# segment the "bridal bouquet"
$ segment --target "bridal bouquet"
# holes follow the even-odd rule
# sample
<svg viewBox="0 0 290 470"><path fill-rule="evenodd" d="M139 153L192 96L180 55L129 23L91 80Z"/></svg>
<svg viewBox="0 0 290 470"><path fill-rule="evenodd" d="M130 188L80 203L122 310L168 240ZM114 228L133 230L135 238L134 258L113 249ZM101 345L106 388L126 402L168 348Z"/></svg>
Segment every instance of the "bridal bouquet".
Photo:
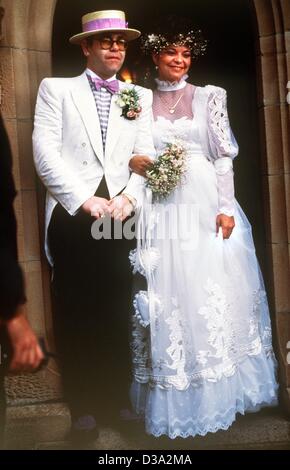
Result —
<svg viewBox="0 0 290 470"><path fill-rule="evenodd" d="M152 190L154 200L155 199L164 199L177 187L181 180L181 179L185 172L186 153L183 146L178 142L168 144L163 154L162 154L155 160L150 168L146 173L147 180L146 181L146 186Z"/></svg>

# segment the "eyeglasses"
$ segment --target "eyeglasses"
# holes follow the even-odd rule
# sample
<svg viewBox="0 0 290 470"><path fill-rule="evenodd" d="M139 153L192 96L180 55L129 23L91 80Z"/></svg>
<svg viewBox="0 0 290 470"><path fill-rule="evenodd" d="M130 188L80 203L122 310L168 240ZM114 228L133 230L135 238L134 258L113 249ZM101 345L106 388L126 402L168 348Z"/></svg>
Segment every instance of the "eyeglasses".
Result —
<svg viewBox="0 0 290 470"><path fill-rule="evenodd" d="M114 43L115 44L116 43L120 51L122 51L126 50L128 46L128 42L124 39L120 38L121 39L113 40L113 39L108 37L104 37L104 38L97 39L102 49L107 50L111 49Z"/></svg>

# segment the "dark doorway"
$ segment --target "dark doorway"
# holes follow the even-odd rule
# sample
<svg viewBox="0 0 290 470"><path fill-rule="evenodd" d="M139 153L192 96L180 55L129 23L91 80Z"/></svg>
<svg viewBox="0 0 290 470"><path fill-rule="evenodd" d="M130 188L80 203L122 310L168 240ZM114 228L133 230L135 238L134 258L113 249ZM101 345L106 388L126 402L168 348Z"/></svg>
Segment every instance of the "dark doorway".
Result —
<svg viewBox="0 0 290 470"><path fill-rule="evenodd" d="M81 16L92 11L104 9L118 9L125 10L129 25L143 31L149 31L152 24L161 15L174 13L178 15L192 18L193 24L200 26L209 42L208 54L192 65L190 81L197 85L213 84L226 88L228 95L228 107L231 125L240 147L239 155L235 162L236 197L246 213L252 225L258 255L263 271L265 271L265 236L263 212L263 201L260 164L258 113L256 91L255 40L255 28L252 16L252 0L246 0L180 0L176 2L146 0L146 5L134 0L118 1L90 0L62 0L57 3L54 20L53 41L53 76L73 76L82 73L85 64L80 49L68 43L68 38L81 31ZM139 43L135 40L128 52L126 65L135 76L138 83L142 84L144 61L139 51Z"/></svg>

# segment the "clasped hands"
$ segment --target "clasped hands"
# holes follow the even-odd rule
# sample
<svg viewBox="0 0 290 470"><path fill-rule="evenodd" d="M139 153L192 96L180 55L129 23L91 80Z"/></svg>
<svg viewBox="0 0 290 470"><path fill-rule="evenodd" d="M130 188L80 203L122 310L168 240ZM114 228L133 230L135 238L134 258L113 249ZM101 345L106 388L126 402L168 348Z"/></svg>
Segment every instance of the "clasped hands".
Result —
<svg viewBox="0 0 290 470"><path fill-rule="evenodd" d="M132 202L128 199L126 195L122 194L115 197L110 201L104 198L93 196L86 201L82 206L83 211L90 215L96 219L102 218L109 215L116 220L124 221L132 212L134 208Z"/></svg>

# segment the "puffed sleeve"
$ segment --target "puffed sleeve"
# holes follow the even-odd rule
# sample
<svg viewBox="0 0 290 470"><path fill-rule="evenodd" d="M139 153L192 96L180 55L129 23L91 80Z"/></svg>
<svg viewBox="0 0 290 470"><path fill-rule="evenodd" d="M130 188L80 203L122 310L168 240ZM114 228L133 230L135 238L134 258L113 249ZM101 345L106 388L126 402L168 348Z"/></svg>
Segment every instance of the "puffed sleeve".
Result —
<svg viewBox="0 0 290 470"><path fill-rule="evenodd" d="M234 216L234 205L235 207L233 160L238 155L238 145L230 127L227 109L227 95L224 89L217 87L211 87L213 88L209 95L207 117L208 133L209 143L214 160L213 161L216 170L219 200L218 213L230 216Z"/></svg>

